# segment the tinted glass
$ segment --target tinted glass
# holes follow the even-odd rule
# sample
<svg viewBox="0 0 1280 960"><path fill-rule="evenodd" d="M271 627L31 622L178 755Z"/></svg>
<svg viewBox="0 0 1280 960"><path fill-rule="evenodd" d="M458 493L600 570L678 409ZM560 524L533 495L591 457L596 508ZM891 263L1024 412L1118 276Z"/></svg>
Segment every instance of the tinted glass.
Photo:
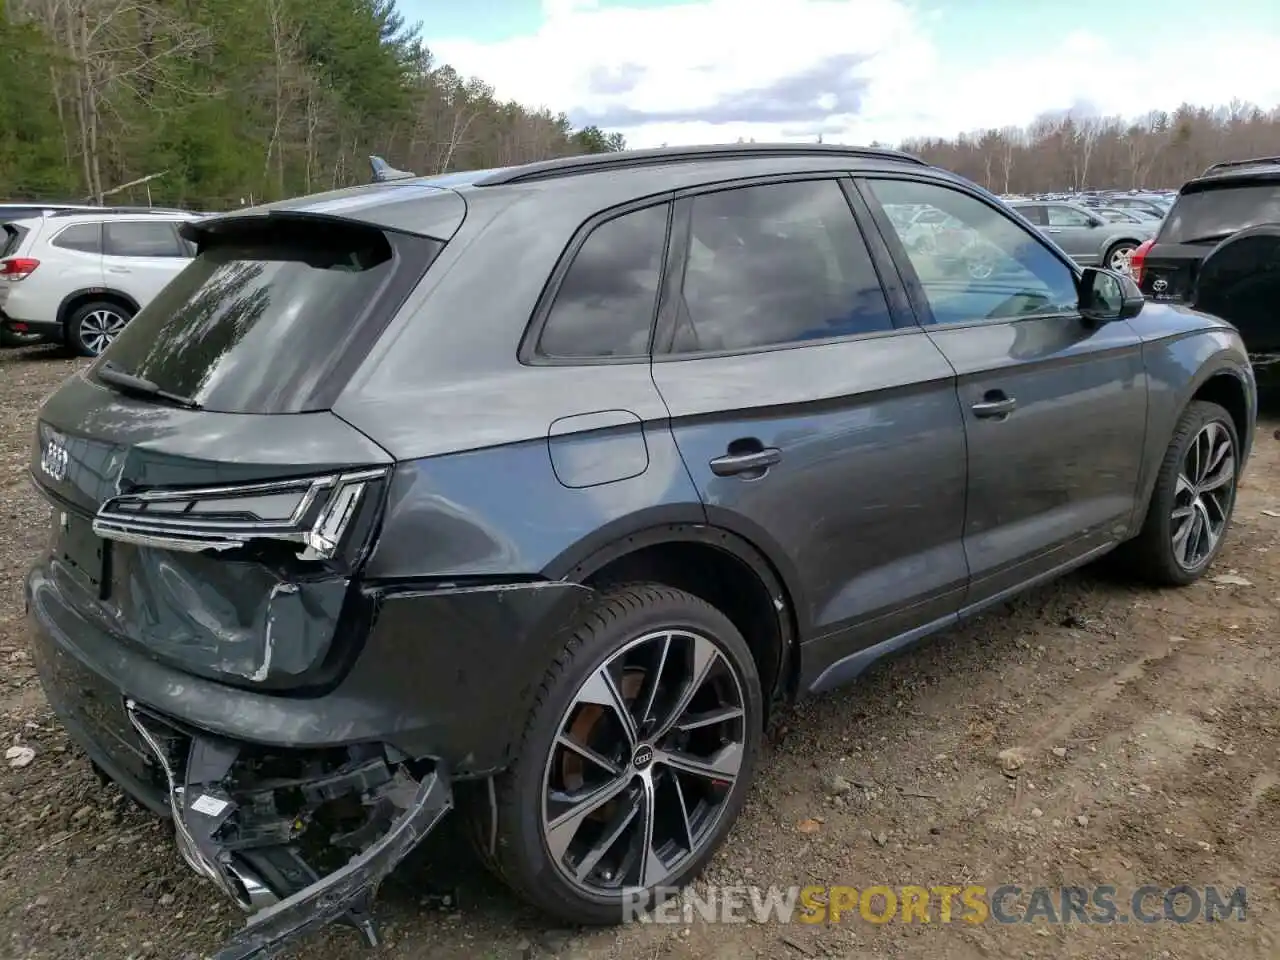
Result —
<svg viewBox="0 0 1280 960"><path fill-rule="evenodd" d="M145 257L178 257L187 255L179 246L177 236L172 225L166 222L149 222L109 221L104 224L104 251L107 255Z"/></svg>
<svg viewBox="0 0 1280 960"><path fill-rule="evenodd" d="M913 242L899 230L909 260L922 287L936 322L950 323L1074 312L1079 304L1074 272L1031 232L996 209L967 194L939 185L915 181L874 179L867 181L873 194L886 209L909 204L931 204L948 213L961 227L940 232L929 244Z"/></svg>
<svg viewBox="0 0 1280 960"><path fill-rule="evenodd" d="M1046 219L1043 206L1039 205L1019 205L1014 208L1021 215L1029 221L1034 224L1042 226L1046 224Z"/></svg>
<svg viewBox="0 0 1280 960"><path fill-rule="evenodd" d="M122 330L105 355L116 367L154 382L159 388L193 400L210 409L232 412L289 412L304 409L338 359L351 351L360 326L388 303L386 288L395 271L403 270L419 277L441 245L414 237L413 257L396 258L385 235L372 229L290 224L260 227L251 235L227 238L201 253Z"/></svg>
<svg viewBox="0 0 1280 960"><path fill-rule="evenodd" d="M101 224L95 223L86 223L71 226L60 232L52 242L52 246L89 253L101 253Z"/></svg>
<svg viewBox="0 0 1280 960"><path fill-rule="evenodd" d="M566 358L587 358L647 355L665 251L668 209L666 204L631 212L597 226L580 247L559 288L539 341L541 355Z"/></svg>
<svg viewBox="0 0 1280 960"><path fill-rule="evenodd" d="M1087 227L1089 223L1089 216L1085 212L1061 205L1049 205L1047 209L1047 222L1050 227Z"/></svg>
<svg viewBox="0 0 1280 960"><path fill-rule="evenodd" d="M886 301L860 231L838 183L829 179L757 186L699 196L693 200L689 252L673 348L675 352L736 350L886 330L893 327Z"/></svg>
<svg viewBox="0 0 1280 960"><path fill-rule="evenodd" d="M1216 188L1192 192L1179 197L1167 216L1159 236L1160 243L1184 243L1222 239L1243 228L1280 220L1280 181Z"/></svg>

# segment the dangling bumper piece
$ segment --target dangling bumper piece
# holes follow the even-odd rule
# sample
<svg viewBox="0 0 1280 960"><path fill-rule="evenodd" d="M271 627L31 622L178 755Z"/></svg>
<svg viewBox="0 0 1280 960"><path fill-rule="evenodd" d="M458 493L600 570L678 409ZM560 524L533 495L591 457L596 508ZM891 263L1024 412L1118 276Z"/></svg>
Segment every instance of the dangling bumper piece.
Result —
<svg viewBox="0 0 1280 960"><path fill-rule="evenodd" d="M454 802L445 771L401 758L382 747L351 747L293 757L269 754L244 744L185 730L130 700L125 705L130 722L164 773L179 853L192 869L213 882L251 916L247 924L214 953L214 960L245 960L268 957L295 938L342 919L356 927L372 946L378 941L369 910L380 882L442 819ZM348 860L322 875L318 862L346 856Z"/></svg>

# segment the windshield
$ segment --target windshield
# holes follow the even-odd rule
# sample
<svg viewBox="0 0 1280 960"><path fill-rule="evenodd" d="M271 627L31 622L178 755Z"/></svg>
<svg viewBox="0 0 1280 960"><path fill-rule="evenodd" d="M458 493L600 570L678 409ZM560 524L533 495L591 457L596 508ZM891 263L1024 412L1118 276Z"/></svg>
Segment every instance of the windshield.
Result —
<svg viewBox="0 0 1280 960"><path fill-rule="evenodd" d="M1184 194L1178 198L1165 220L1159 236L1160 243L1185 243L1203 239L1224 238L1242 229L1262 223L1280 221L1280 182L1248 182L1230 186L1225 185Z"/></svg>
<svg viewBox="0 0 1280 960"><path fill-rule="evenodd" d="M372 315L388 316L409 288L401 289L396 303L388 303L393 274L410 270L414 283L441 245L421 238L405 238L418 244L414 256L402 258L384 233L371 228L294 222L254 228L252 234L213 241L129 323L102 357L117 371L150 383L159 390L207 409L239 413L298 412L313 408L314 397L339 360L348 355L357 333Z"/></svg>

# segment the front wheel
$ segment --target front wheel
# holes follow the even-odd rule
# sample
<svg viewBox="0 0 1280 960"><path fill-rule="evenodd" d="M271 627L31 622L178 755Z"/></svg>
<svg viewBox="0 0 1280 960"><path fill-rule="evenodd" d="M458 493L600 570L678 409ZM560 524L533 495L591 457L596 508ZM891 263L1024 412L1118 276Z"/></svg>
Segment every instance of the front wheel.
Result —
<svg viewBox="0 0 1280 960"><path fill-rule="evenodd" d="M1184 412L1161 465L1142 530L1124 549L1130 571L1146 580L1163 585L1186 585L1202 577L1220 550L1235 506L1240 458L1240 443L1232 417L1218 404L1194 400Z"/></svg>
<svg viewBox="0 0 1280 960"><path fill-rule="evenodd" d="M72 312L66 323L66 344L73 352L86 357L95 357L101 354L124 328L132 317L132 312L116 303L104 301L86 303Z"/></svg>
<svg viewBox="0 0 1280 960"><path fill-rule="evenodd" d="M546 675L512 768L496 778L493 803L480 799L468 812L472 836L487 864L520 895L543 910L570 923L614 924L631 919L691 880L716 851L738 815L751 778L762 732L762 698L754 660L740 633L722 613L696 597L664 585L642 584L611 589L586 615Z"/></svg>

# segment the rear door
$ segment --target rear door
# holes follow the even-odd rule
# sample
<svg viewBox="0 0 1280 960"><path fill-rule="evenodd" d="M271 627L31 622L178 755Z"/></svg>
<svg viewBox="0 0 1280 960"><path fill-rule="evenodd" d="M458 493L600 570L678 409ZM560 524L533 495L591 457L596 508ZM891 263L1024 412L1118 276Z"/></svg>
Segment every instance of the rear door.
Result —
<svg viewBox="0 0 1280 960"><path fill-rule="evenodd" d="M1144 294L1155 300L1185 302L1192 297L1201 264L1218 243L1242 229L1264 223L1280 222L1280 177L1236 177L1223 181L1193 181L1185 186L1164 221L1154 243L1143 261L1141 288Z"/></svg>
<svg viewBox="0 0 1280 960"><path fill-rule="evenodd" d="M106 284L127 294L138 303L139 308L145 307L190 261L189 249L180 241L173 222L155 219L140 220L107 220L103 226L103 270Z"/></svg>
<svg viewBox="0 0 1280 960"><path fill-rule="evenodd" d="M878 208L930 202L966 223L997 255L992 275L980 281L899 242L890 217L880 212L876 219L898 258L920 320L955 370L966 425L969 471L964 543L972 580L967 602L980 605L1090 556L1113 542L1126 529L1134 507L1146 426L1146 382L1139 337L1126 321L1092 326L1079 316L1075 272L1053 251L996 205L948 184L885 177L860 181L869 203Z"/></svg>
<svg viewBox="0 0 1280 960"><path fill-rule="evenodd" d="M796 590L801 637L812 638L803 684L825 687L856 671L857 650L955 615L968 578L961 539L965 483L964 435L950 366L922 330L913 323L896 272L882 275L852 210L846 182L826 177L713 188L677 199L672 257L655 338L653 378L670 412L674 436L712 523L735 531L764 549ZM852 657L821 678L823 665ZM875 237L882 264L888 253Z"/></svg>

